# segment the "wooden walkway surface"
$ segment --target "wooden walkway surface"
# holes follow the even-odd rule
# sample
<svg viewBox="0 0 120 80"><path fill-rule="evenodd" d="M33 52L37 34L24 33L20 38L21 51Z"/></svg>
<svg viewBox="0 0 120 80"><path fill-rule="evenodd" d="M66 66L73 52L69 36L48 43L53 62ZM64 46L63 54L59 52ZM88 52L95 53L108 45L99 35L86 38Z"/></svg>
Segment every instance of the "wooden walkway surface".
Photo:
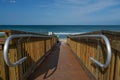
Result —
<svg viewBox="0 0 120 80"><path fill-rule="evenodd" d="M45 60L35 71L28 79L29 80L90 80L89 76L88 76L82 68L81 66L73 54L70 48L65 42L61 42L61 43L56 45L56 47L50 55L48 56L47 57Z"/></svg>

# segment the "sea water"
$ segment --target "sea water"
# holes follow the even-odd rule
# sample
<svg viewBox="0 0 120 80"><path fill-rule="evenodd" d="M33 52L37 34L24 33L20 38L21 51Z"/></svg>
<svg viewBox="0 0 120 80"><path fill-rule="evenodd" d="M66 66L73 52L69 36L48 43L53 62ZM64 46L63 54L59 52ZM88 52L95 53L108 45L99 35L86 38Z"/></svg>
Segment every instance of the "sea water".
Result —
<svg viewBox="0 0 120 80"><path fill-rule="evenodd" d="M120 25L0 25L0 30L7 30L5 29L10 30L17 30L31 32L41 33L52 32L61 38L66 38L66 35L71 34L79 34L87 32L95 31L102 30L107 30L116 31L120 31Z"/></svg>

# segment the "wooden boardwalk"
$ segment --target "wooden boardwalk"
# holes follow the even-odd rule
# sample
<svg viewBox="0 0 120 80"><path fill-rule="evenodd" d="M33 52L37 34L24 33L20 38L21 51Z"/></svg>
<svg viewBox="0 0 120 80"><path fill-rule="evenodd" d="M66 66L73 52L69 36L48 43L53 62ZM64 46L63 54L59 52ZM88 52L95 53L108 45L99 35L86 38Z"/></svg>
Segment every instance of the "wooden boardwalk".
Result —
<svg viewBox="0 0 120 80"><path fill-rule="evenodd" d="M104 30L74 35L68 35L66 41L69 45L69 46L62 40L61 39L61 44L56 44L58 39L56 35L49 35L34 33L20 31L10 30L0 30L0 32L4 33L5 34L0 37L0 80L69 80L98 80L120 80L120 32L116 31L108 31ZM100 38L95 38L87 37L82 39L83 35L99 35L104 36L108 39L110 43L109 50L107 50L104 39ZM110 60L111 61L106 68L102 68L97 65L92 61L91 62L90 57L93 57L94 59L99 61L100 63L105 64L107 59L109 58ZM14 66L15 67L9 67L12 65L6 65L6 63L8 64L9 59L11 63L13 63L26 56L27 58L22 64ZM10 40L10 42L7 47L8 55L5 55L4 51L5 47L5 40ZM34 37L27 36L23 38L22 36L20 37L21 34L26 35L30 35L30 34ZM15 38L13 39L9 37L15 37L16 34L20 38ZM107 56L107 52L111 49L109 56ZM4 56L8 57L7 61L5 61ZM85 70L87 71L85 73L84 69ZM88 74L90 75L88 77L87 73ZM82 64L82 68L81 66L80 64ZM37 36L37 37L34 36L38 35Z"/></svg>
<svg viewBox="0 0 120 80"><path fill-rule="evenodd" d="M48 56L47 57L43 63L37 68L33 74L31 74L31 76L27 79L30 80L90 80L89 76L88 76L82 68L81 66L73 54L70 48L65 42L61 42L61 43L56 45L56 47L50 55Z"/></svg>

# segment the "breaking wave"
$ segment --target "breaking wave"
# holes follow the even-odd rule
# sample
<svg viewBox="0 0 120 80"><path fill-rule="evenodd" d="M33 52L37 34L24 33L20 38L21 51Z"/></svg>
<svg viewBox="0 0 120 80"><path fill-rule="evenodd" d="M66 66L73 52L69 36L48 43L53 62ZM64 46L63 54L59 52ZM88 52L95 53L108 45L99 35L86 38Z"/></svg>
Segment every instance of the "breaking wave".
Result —
<svg viewBox="0 0 120 80"><path fill-rule="evenodd" d="M60 35L70 35L68 34L72 35L77 34L82 34L86 32L56 32L53 34Z"/></svg>

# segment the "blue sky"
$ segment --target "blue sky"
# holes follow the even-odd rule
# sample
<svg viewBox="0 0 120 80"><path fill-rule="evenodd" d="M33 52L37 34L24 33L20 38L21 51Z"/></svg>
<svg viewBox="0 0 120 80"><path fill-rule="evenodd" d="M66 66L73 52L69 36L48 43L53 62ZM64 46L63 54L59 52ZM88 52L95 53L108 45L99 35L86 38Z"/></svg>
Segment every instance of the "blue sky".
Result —
<svg viewBox="0 0 120 80"><path fill-rule="evenodd" d="M108 25L120 25L120 0L0 0L0 25Z"/></svg>

